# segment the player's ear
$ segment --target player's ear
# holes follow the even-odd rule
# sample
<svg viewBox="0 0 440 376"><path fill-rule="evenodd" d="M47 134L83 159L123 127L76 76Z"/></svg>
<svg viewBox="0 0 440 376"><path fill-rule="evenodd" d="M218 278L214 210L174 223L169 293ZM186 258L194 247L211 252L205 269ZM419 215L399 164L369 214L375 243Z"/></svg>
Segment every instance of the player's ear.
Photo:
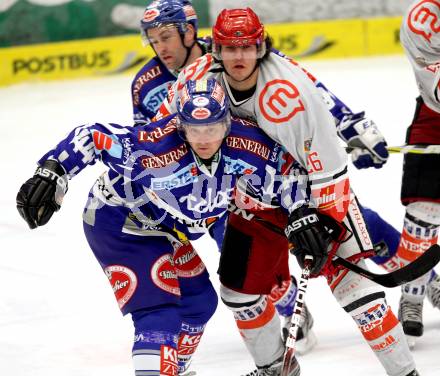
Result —
<svg viewBox="0 0 440 376"><path fill-rule="evenodd" d="M196 37L196 32L194 26L190 24L187 24L187 29L184 35L184 43L185 47L190 47L194 44Z"/></svg>

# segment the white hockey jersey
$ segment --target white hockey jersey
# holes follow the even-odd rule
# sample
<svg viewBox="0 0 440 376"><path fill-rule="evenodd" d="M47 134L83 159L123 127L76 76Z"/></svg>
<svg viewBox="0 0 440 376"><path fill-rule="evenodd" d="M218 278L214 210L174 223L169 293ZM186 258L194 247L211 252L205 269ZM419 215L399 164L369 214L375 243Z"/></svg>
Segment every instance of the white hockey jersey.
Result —
<svg viewBox="0 0 440 376"><path fill-rule="evenodd" d="M340 144L336 132L334 121L320 93L306 72L291 60L273 52L260 64L256 89L252 97L239 103L235 102L228 85L221 65L215 62L210 54L205 55L183 70L169 92L168 97L159 110L157 118L177 112L175 93L183 87L186 81L212 77L216 78L229 94L232 114L253 120L273 139L285 147L290 154L308 171L308 183L311 187L313 203L322 212L340 220L345 216L348 203L349 182L347 175L347 156ZM291 209L296 205L289 205Z"/></svg>
<svg viewBox="0 0 440 376"><path fill-rule="evenodd" d="M440 1L435 1L417 0L411 4L403 19L400 31L400 39L413 68L420 93L426 105L433 110L440 113L440 95L439 91L440 69Z"/></svg>

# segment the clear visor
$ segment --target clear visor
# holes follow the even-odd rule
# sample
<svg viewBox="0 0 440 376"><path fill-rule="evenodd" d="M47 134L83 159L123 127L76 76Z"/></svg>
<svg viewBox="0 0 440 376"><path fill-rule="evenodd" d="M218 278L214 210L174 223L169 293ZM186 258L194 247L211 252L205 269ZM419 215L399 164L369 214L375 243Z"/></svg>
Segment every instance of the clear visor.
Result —
<svg viewBox="0 0 440 376"><path fill-rule="evenodd" d="M245 46L220 46L220 53L222 60L238 60L242 59L247 60L253 60L257 59L258 55L258 49L257 45L249 45Z"/></svg>
<svg viewBox="0 0 440 376"><path fill-rule="evenodd" d="M261 44L253 44L241 46L233 46L225 45L213 44L213 54L216 59L221 60L254 60L262 58L266 52L265 42Z"/></svg>
<svg viewBox="0 0 440 376"><path fill-rule="evenodd" d="M153 26L148 28L141 28L141 36L142 42L145 47L150 45L154 46L158 42L166 42L174 36L179 35L179 25L175 23L158 23Z"/></svg>
<svg viewBox="0 0 440 376"><path fill-rule="evenodd" d="M209 143L218 141L222 140L229 134L230 128L230 118L228 115L227 118L221 121L213 123L203 124L199 124L199 125L182 122L179 121L177 128L183 139L191 143Z"/></svg>

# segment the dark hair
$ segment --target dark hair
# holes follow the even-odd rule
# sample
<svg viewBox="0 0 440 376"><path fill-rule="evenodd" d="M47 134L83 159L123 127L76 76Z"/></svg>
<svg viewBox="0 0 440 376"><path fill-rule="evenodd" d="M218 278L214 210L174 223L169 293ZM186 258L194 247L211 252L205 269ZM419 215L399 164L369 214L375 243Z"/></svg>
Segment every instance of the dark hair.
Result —
<svg viewBox="0 0 440 376"><path fill-rule="evenodd" d="M264 42L266 47L266 50L264 56L259 60L263 61L268 57L273 47L273 40L271 36L267 34L266 34Z"/></svg>

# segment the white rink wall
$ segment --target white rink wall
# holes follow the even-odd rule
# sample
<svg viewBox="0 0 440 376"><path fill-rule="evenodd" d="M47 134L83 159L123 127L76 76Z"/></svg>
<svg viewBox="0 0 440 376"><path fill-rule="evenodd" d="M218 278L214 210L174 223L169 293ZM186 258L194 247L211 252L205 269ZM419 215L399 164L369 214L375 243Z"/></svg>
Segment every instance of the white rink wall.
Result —
<svg viewBox="0 0 440 376"><path fill-rule="evenodd" d="M270 23L332 19L357 18L364 17L397 16L402 15L413 0L305 0L279 0L275 2L270 1L252 0L218 0L209 2L211 19L215 19L218 13L224 8L231 8L250 7L255 10L264 23Z"/></svg>

